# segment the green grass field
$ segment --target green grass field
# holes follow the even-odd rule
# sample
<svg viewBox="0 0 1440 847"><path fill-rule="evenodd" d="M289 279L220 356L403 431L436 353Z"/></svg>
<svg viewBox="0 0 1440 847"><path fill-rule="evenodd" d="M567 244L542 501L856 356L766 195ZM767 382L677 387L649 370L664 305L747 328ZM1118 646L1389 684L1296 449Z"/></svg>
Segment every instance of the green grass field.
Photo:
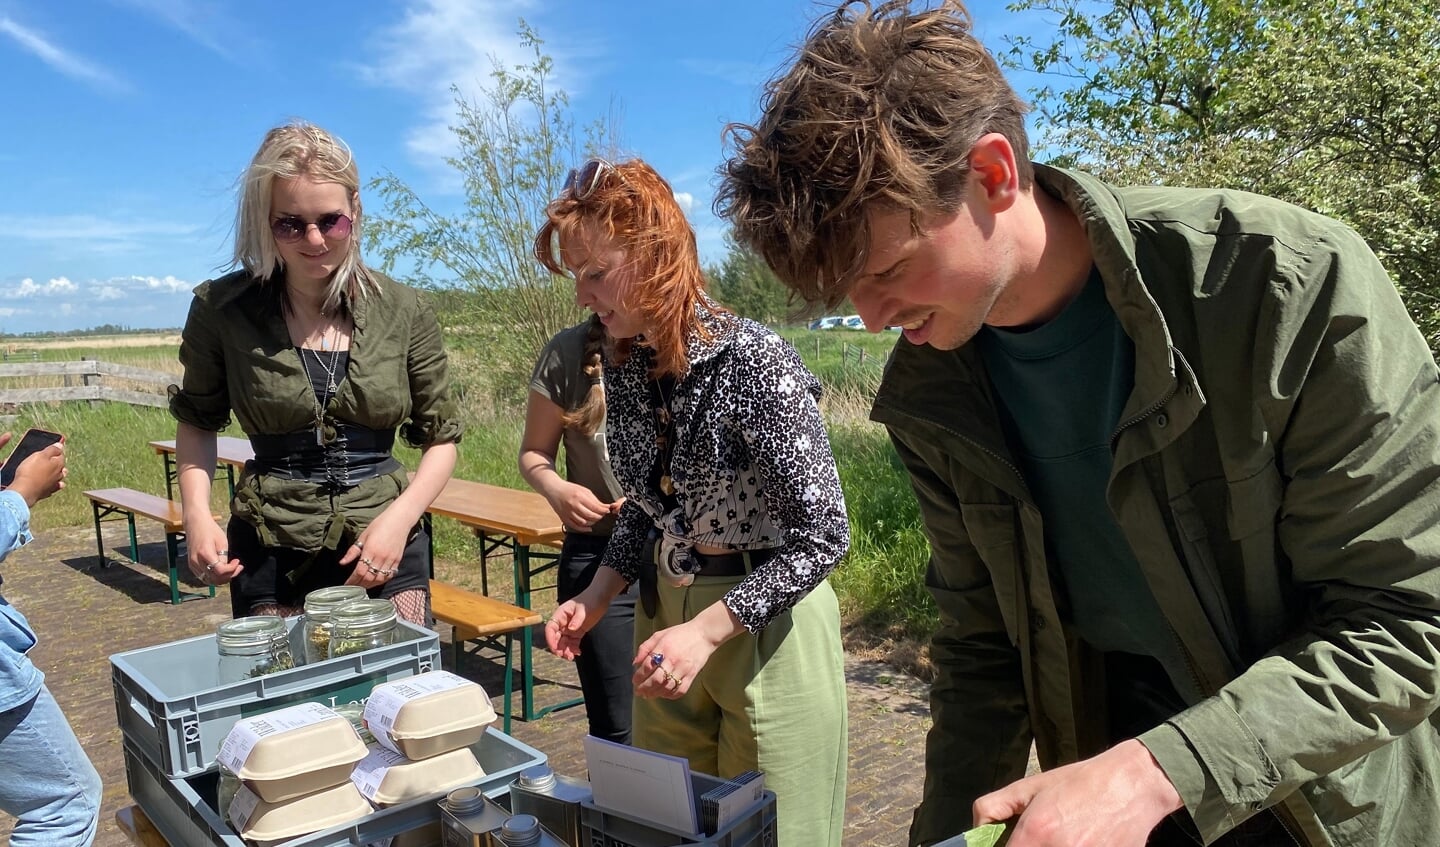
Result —
<svg viewBox="0 0 1440 847"><path fill-rule="evenodd" d="M853 545L833 580L848 620L899 638L918 638L933 628L936 612L921 582L928 550L909 485L882 428L867 421L868 403L896 334L835 330L818 332L800 329L783 331L827 388L822 402L849 509ZM17 434L32 426L66 434L69 475L67 488L36 511L36 529L89 524L92 515L82 492L87 489L124 486L159 494L165 492L162 462L147 442L174 437L174 421L164 409L75 402L23 406L9 428ZM516 463L524 410L498 407L470 380L489 371L482 352L462 343L451 349L466 430L456 477L523 489ZM175 345L120 347L98 345L41 350L41 361L96 359L180 375ZM442 558L474 557L474 539L455 522L436 520L437 552ZM418 452L401 446L396 454L412 469L418 460ZM224 511L224 483L216 485L215 508ZM10 361L29 361L23 345ZM235 426L227 434L243 436Z"/></svg>

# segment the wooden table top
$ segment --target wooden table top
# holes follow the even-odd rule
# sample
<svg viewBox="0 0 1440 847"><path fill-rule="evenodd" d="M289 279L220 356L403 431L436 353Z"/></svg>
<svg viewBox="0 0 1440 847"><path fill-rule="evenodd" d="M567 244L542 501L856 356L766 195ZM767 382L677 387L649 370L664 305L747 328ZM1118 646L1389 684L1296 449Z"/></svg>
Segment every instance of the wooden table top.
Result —
<svg viewBox="0 0 1440 847"><path fill-rule="evenodd" d="M248 439L226 436L220 436L216 438L217 458L219 462L242 467L249 460L254 458L254 451ZM149 446L159 455L174 454L176 450L176 443L174 439L150 441Z"/></svg>
<svg viewBox="0 0 1440 847"><path fill-rule="evenodd" d="M527 545L540 543L558 546L563 540L564 526L546 498L535 492L452 478L427 511L432 514L452 518L468 526L514 537L517 543Z"/></svg>

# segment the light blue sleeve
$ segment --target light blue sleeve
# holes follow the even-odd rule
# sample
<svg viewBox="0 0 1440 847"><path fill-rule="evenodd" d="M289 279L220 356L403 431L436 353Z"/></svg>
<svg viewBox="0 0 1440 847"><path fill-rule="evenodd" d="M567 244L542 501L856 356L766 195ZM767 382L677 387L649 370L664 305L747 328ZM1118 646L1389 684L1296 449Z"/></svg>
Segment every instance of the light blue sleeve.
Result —
<svg viewBox="0 0 1440 847"><path fill-rule="evenodd" d="M20 494L11 490L2 490L0 494L0 561L4 560L11 553L33 540L29 527L30 514L28 506Z"/></svg>

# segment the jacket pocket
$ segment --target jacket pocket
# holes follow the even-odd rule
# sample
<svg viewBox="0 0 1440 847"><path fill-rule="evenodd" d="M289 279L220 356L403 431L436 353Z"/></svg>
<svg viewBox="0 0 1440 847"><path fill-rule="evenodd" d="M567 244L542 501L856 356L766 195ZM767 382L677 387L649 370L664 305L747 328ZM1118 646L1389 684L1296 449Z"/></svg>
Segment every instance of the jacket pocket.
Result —
<svg viewBox="0 0 1440 847"><path fill-rule="evenodd" d="M1247 617L1268 607L1254 593L1255 587L1273 573L1273 551L1267 552L1267 539L1272 537L1279 504L1279 485L1272 462L1258 473L1239 481L1206 481L1171 499L1170 506L1178 532L1182 557L1197 597L1232 662L1239 668L1248 664L1243 646L1247 639L1247 629L1255 623ZM1245 611L1246 621L1236 614L1237 607Z"/></svg>

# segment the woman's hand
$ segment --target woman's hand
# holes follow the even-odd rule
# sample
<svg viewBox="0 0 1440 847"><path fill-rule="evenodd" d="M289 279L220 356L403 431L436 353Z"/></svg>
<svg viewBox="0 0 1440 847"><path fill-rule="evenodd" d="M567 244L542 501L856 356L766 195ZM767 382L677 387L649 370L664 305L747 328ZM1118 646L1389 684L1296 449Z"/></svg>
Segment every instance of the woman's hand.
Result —
<svg viewBox="0 0 1440 847"><path fill-rule="evenodd" d="M341 566L353 566L353 571L344 584L361 586L367 590L387 583L398 572L413 524L400 519L392 512L394 503L379 514L365 529L339 560Z"/></svg>
<svg viewBox="0 0 1440 847"><path fill-rule="evenodd" d="M545 624L545 644L552 654L572 662L581 653L580 643L584 636L604 615L608 607L609 601L593 582L591 586L572 599L560 605Z"/></svg>
<svg viewBox="0 0 1440 847"><path fill-rule="evenodd" d="M637 697L679 699L688 691L718 645L705 636L697 622L694 620L658 631L640 645L632 663L636 668L633 677Z"/></svg>
<svg viewBox="0 0 1440 847"><path fill-rule="evenodd" d="M588 533L595 523L609 514L618 511L619 501L610 505L602 501L589 489L584 486L564 481L556 481L545 491L548 500L567 529Z"/></svg>
<svg viewBox="0 0 1440 847"><path fill-rule="evenodd" d="M185 522L185 530L187 550L187 564L192 573L203 583L211 585L225 585L244 570L239 560L230 556L228 549L228 540L225 532L210 514L201 513L190 517Z"/></svg>

